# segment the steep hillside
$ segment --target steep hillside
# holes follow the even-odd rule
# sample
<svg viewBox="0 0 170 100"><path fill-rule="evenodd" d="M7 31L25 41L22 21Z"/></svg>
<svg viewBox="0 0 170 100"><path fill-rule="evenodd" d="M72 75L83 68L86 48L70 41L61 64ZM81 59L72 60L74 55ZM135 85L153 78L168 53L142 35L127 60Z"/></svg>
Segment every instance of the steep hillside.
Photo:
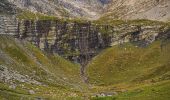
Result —
<svg viewBox="0 0 170 100"><path fill-rule="evenodd" d="M103 17L117 19L146 19L155 20L166 21L170 19L170 1L168 0L112 0L112 3L108 5L107 10L106 8L107 12Z"/></svg>
<svg viewBox="0 0 170 100"><path fill-rule="evenodd" d="M87 72L89 79L89 83L92 84L92 90L98 93L93 99L94 100L128 100L126 99L135 100L168 100L170 93L169 89L170 89L169 83L170 77L170 57L169 53L170 49L170 40L165 40L167 41L156 41L147 47L139 47L135 44L131 43L127 43L120 45L114 46L105 50L100 54L93 59L88 66L87 71Z"/></svg>
<svg viewBox="0 0 170 100"><path fill-rule="evenodd" d="M103 9L102 6L102 2L101 4L100 0L63 0L59 1L59 2L69 13L70 14L73 16L78 16L86 18L95 19L99 18L101 14Z"/></svg>
<svg viewBox="0 0 170 100"><path fill-rule="evenodd" d="M168 21L170 20L170 1L168 0L35 0L8 0L10 3L23 10L23 11L28 10L35 13L40 13L59 17L76 18L83 18L95 20L100 18L105 18L105 19L109 18L114 19L147 19L151 20Z"/></svg>
<svg viewBox="0 0 170 100"><path fill-rule="evenodd" d="M97 0L92 0L88 1L84 0L35 0L37 1L33 0L7 0L10 2L20 8L24 10L28 10L33 12L37 12L49 15L51 15L59 17L80 17L89 18L91 19L98 18L100 13L102 12L102 5L101 1Z"/></svg>
<svg viewBox="0 0 170 100"><path fill-rule="evenodd" d="M37 1L33 0L8 0L10 3L16 5L16 6L24 11L24 10L28 10L35 13L37 12L49 15L53 15L60 16L60 15L65 16L63 15L67 13L65 11L61 6L57 5L54 5L56 4L52 3L48 0L35 0Z"/></svg>
<svg viewBox="0 0 170 100"><path fill-rule="evenodd" d="M169 79L170 70L169 65L170 67L170 58L169 53L170 45L169 40L165 42L163 42L157 41L147 47L141 48L143 47L138 47L137 45L128 43L126 44L118 45L103 51L100 55L96 56L93 61L89 64L88 68L88 72L90 83L96 84L99 85L106 85L123 83L136 82L140 81L142 82L155 80L153 81L158 81L162 79Z"/></svg>
<svg viewBox="0 0 170 100"><path fill-rule="evenodd" d="M103 100L107 99L110 100L125 100L128 98L142 100L153 100L156 98L160 98L157 100L168 100L169 96L169 81L170 71L169 67L170 63L170 58L169 54L170 46L170 41L168 40L168 36L164 37L163 36L164 40L155 41L147 47L140 47L134 43L126 43L121 45L117 45L107 49L93 59L89 64L87 71L89 78L90 89L88 92L86 89L86 85L83 84L81 79L79 76L79 66L71 63L56 55L52 55L44 53L37 48L31 44L23 40L19 40L15 39L10 36L0 35L0 99L15 100L22 99L26 100L35 99L63 100L67 99L70 100L88 100L86 99ZM93 97L97 95L97 98Z"/></svg>
<svg viewBox="0 0 170 100"><path fill-rule="evenodd" d="M65 60L57 55L47 55L31 44L23 40L22 42L9 36L4 35L0 35L0 99L4 98L8 100L11 98L28 98L26 99L38 97L41 98L50 98L52 99L60 97L60 98L75 97L79 94L78 91L82 91L85 89L85 85L83 85L82 81L79 74L79 66L71 63Z"/></svg>

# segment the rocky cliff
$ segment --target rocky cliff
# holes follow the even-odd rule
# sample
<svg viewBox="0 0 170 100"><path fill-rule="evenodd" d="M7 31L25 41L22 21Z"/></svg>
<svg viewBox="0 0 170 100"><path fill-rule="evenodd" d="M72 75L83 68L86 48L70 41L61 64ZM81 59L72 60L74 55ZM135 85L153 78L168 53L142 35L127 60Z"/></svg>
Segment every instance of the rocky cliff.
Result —
<svg viewBox="0 0 170 100"><path fill-rule="evenodd" d="M84 62L84 58L86 58L86 54L88 54L88 58L89 60L103 49L117 44L122 44L126 42L135 42L139 46L145 47L146 46L165 34L169 29L168 25L164 23L157 22L153 22L145 24L140 24L124 22L124 23L116 25L106 24L98 24L94 22L71 22L59 20L24 20L20 21L15 19L16 18L1 17L3 27L5 27L4 32L6 34L11 34L18 38L23 39L25 39L29 41L44 51L48 52L49 53L56 53L72 61L80 63Z"/></svg>
<svg viewBox="0 0 170 100"><path fill-rule="evenodd" d="M16 12L16 6L12 4L6 0L1 0L0 3L0 14L15 14Z"/></svg>
<svg viewBox="0 0 170 100"><path fill-rule="evenodd" d="M78 63L85 64L93 57L99 53L102 50L110 46L118 44L122 44L126 42L134 42L138 46L144 47L151 43L157 39L164 36L167 37L165 34L169 29L168 25L164 23L160 22L156 22L147 20L140 21L136 20L137 23L133 22L124 21L119 24L111 24L108 19L114 19L115 15L119 18L132 19L125 13L129 13L129 15L133 15L134 12L144 12L148 11L154 7L159 6L159 8L159 9L164 8L165 12L168 13L169 6L168 3L170 1L164 0L157 1L151 0L152 1L145 0L137 2L138 1L129 0L128 2L123 0L95 0L91 1L91 0L87 1L81 0L69 0L71 1L63 0L30 0L8 0L9 2L3 1L4 5L10 2L16 5L19 8L23 8L23 11L28 10L34 12L38 12L50 15L65 16L61 14L65 14L74 17L80 16L83 17L94 18L99 15L104 11L109 12L106 14L104 14L104 20L100 20L89 22L84 21L80 22L67 21L59 20L19 20L14 17L1 16L0 18L1 22L0 29L1 34L8 34L13 35L17 38L27 40L42 50L51 53L57 53L65 58ZM164 18L161 15L160 18ZM97 22L104 21L101 23ZM10 7L15 7L11 5ZM160 5L165 5L161 7Z"/></svg>

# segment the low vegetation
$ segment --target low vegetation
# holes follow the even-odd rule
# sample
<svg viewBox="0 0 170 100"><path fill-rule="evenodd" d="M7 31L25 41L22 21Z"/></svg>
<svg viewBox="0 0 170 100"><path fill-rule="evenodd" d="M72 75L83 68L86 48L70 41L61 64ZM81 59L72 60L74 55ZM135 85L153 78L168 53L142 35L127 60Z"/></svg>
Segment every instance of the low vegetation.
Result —
<svg viewBox="0 0 170 100"><path fill-rule="evenodd" d="M169 100L170 96L170 81L162 81L164 82L154 83L152 85L150 84L143 86L139 86L133 89L130 89L129 91L122 93L119 94L119 95L108 97L95 97L91 99L94 100Z"/></svg>
<svg viewBox="0 0 170 100"><path fill-rule="evenodd" d="M15 99L13 100L18 100L18 98L27 98L23 100L30 100L29 98L48 98L52 99L61 98L61 99L66 98L70 98L70 97L74 98L82 94L81 92L86 90L86 85L82 82L79 71L80 69L79 65L70 62L57 55L49 55L43 52L33 45L23 40L19 40L15 39L10 36L0 35L0 66L1 70L4 74L9 76L2 77L4 76L0 76L0 78L4 78L4 81L1 81L0 86L0 98L4 98L9 100L11 98ZM29 91L34 91L31 95ZM22 78L19 77L21 76ZM3 83L5 82L6 84Z"/></svg>
<svg viewBox="0 0 170 100"><path fill-rule="evenodd" d="M17 15L17 19L18 17L21 21L22 19L27 20L53 20L57 18L55 16L51 16L39 13L35 13L28 11L23 11Z"/></svg>
<svg viewBox="0 0 170 100"><path fill-rule="evenodd" d="M170 45L167 41L167 45L161 46L161 42L157 41L147 47L143 48L144 47L138 47L137 45L129 43L122 45L118 45L111 48L109 48L105 50L99 55L94 58L91 62L88 67L88 72L89 78L91 83L99 85L107 85L116 84L124 82L124 83L135 82L153 79L157 80L164 76L169 75L170 69L169 70L170 60L169 52L170 48L169 49Z"/></svg>
<svg viewBox="0 0 170 100"><path fill-rule="evenodd" d="M102 53L97 56L89 63L88 67L87 72L89 79L89 83L94 85L95 86L91 89L94 91L98 93L107 93L105 94L115 91L119 94L109 97L106 96L102 97L96 97L91 100L128 100L126 99L135 100L168 100L170 93L168 90L170 88L169 84L170 74L170 57L169 53L170 49L170 43L168 39L166 42L158 41L155 42L146 47L141 47L137 45L132 43L128 43L121 45L117 45L102 51Z"/></svg>
<svg viewBox="0 0 170 100"><path fill-rule="evenodd" d="M168 100L170 93L170 57L169 53L170 49L170 40L164 41L156 41L146 47L141 47L135 43L126 43L108 48L104 50L91 61L90 62L87 67L87 72L89 84L88 85L82 82L80 75L80 65L70 62L55 54L49 54L39 49L35 46L23 40L14 39L14 38L10 36L0 35L0 71L5 73L4 68L10 71L8 78L16 74L25 77L28 81L20 79L5 79L0 82L0 99L19 100L17 99L31 100L38 99L61 100L65 99L72 100L86 100L90 99L95 100L158 100ZM103 24L116 25L127 24L144 25L168 25L167 23L157 22L158 21L140 20L127 21L119 20L110 20L106 21L102 20L94 21L93 20L92 24L97 25ZM26 11L18 15L18 19L24 19L33 20L37 19L42 20L53 20L57 19L56 17L43 15L38 13L36 14ZM68 19L62 20L60 21L75 22L87 22L89 21L78 19ZM103 93L115 93L110 96L96 96L96 94L100 94ZM104 30L99 29L103 33L109 33ZM1 80L3 78L0 76Z"/></svg>

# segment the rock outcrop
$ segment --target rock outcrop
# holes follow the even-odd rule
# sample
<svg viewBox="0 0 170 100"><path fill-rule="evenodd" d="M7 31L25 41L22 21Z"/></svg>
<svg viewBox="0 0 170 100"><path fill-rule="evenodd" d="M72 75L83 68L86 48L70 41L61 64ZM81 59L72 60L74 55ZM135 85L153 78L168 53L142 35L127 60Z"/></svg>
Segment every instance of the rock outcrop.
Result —
<svg viewBox="0 0 170 100"><path fill-rule="evenodd" d="M44 51L48 52L49 53L56 53L70 60L75 62L82 63L87 59L90 59L103 49L117 44L121 44L127 42L133 42L137 43L138 46L146 46L154 41L159 37L163 36L165 32L169 29L169 27L163 24L142 25L128 24L124 23L124 24L114 26L110 25L98 25L91 22L71 22L56 20L26 20L18 21L14 19L13 18L13 22L11 18L6 18L6 20L4 20L4 24L6 29L5 34L9 34L13 33L14 36L21 39L25 39L29 41ZM88 53L88 57L86 56Z"/></svg>
<svg viewBox="0 0 170 100"><path fill-rule="evenodd" d="M13 35L13 34L17 33L18 23L17 18L16 20L15 16L11 16L7 15L9 16L5 15L7 16L1 15L0 16L0 34L9 34Z"/></svg>
<svg viewBox="0 0 170 100"><path fill-rule="evenodd" d="M0 14L15 14L16 13L16 9L17 9L15 5L12 4L6 0L1 0L0 3Z"/></svg>

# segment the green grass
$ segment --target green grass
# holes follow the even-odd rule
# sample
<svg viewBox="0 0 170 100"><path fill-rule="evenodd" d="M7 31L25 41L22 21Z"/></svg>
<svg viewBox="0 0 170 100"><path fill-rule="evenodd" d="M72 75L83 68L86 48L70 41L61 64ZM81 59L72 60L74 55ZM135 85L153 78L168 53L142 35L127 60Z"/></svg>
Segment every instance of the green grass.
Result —
<svg viewBox="0 0 170 100"><path fill-rule="evenodd" d="M17 16L18 19L21 20L60 20L62 22L66 22L71 23L75 22L80 23L86 23L89 21L83 18L67 18L69 17L60 18L55 16L47 15L40 13L35 13L28 11L25 10L25 11L20 12ZM62 12L64 14L67 12ZM67 16L66 14L65 16Z"/></svg>
<svg viewBox="0 0 170 100"><path fill-rule="evenodd" d="M57 100L55 99L63 100L67 99L68 100L72 100L76 99L78 100L82 100L80 96L80 93L72 91L65 89L63 89L51 86L41 86L29 84L22 84L22 86L18 85L16 89L10 89L8 85L6 84L0 83L0 96L2 99L3 100L3 99L8 100L20 100L22 98L25 100L35 100L35 98L44 98L48 100ZM30 94L28 91L30 90L34 90L36 94Z"/></svg>
<svg viewBox="0 0 170 100"><path fill-rule="evenodd" d="M166 23L158 21L143 19L139 19L141 20L125 20L127 21L123 20L108 20L107 24L108 23L112 25L120 25L124 24L131 25L140 25L144 26L147 25L145 26L150 25L148 26L155 25L162 25L166 24ZM102 23L104 22L100 21L98 22Z"/></svg>
<svg viewBox="0 0 170 100"><path fill-rule="evenodd" d="M91 99L94 100L169 100L170 96L170 81L162 81L164 82L157 83L150 85L149 85L138 87L134 89L127 91L129 92L120 93L119 95L111 97L97 97Z"/></svg>
<svg viewBox="0 0 170 100"><path fill-rule="evenodd" d="M89 79L89 83L93 84L92 91L95 93L103 93L117 92L117 95L109 97L95 97L90 99L95 100L169 100L170 96L170 90L169 92L170 86L170 57L169 53L170 49L170 42L168 39L165 43L165 44L161 49L161 41L156 41L148 46L146 47L140 47L135 45L131 43L126 43L122 45L117 45L102 51L102 53L97 56L89 63L88 67L87 72Z"/></svg>
<svg viewBox="0 0 170 100"><path fill-rule="evenodd" d="M116 98L114 97L97 97L95 98L90 99L92 100L116 100Z"/></svg>
<svg viewBox="0 0 170 100"><path fill-rule="evenodd" d="M34 96L31 96L27 91L20 88L12 89L11 90L7 84L0 83L0 100L18 100L22 98L25 100L29 100L29 99L33 100L34 98Z"/></svg>
<svg viewBox="0 0 170 100"><path fill-rule="evenodd" d="M127 92L129 93L124 93L119 96L118 99L120 98L120 100L123 99L127 99L129 98L133 100L133 99L142 100L169 100L170 96L170 83L169 81L167 82L163 82L155 84L151 86L147 86L140 89L142 90L140 92L139 89L134 90Z"/></svg>
<svg viewBox="0 0 170 100"><path fill-rule="evenodd" d="M50 100L85 100L94 94L104 92L111 92L115 91L119 94L112 97L91 98L94 100L169 100L170 90L170 57L169 53L170 49L170 41L168 40L164 42L164 46L161 46L161 41L156 41L148 46L146 47L139 47L134 44L130 43L126 43L122 45L113 46L104 50L90 62L87 69L87 73L89 78L90 89L88 89L86 84L83 83L80 74L80 67L78 64L74 64L68 61L57 55L49 54L43 52L35 46L25 41L20 41L9 36L0 35L0 52L5 55L1 56L0 54L0 64L13 70L18 72L23 75L27 75L40 82L45 85L39 85L13 81L17 85L16 89L9 88L10 84L1 82L0 85L0 99L15 100L21 99L21 96L25 100L33 100L37 97L46 98ZM29 94L28 90L34 90L36 94Z"/></svg>
<svg viewBox="0 0 170 100"><path fill-rule="evenodd" d="M138 82L153 79L158 80L164 77L164 76L168 76L170 72L170 67L169 69L170 63L170 57L169 53L170 49L170 43L166 42L168 43L161 49L160 44L161 46L161 41L157 41L145 48L140 47L136 47L135 45L128 43L121 46L118 45L111 48L109 48L105 50L99 55L94 58L89 65L87 71L89 78L90 83L98 85L109 85L114 84L125 83Z"/></svg>
<svg viewBox="0 0 170 100"><path fill-rule="evenodd" d="M16 84L18 89L19 90L13 90L9 89L9 83L1 83L0 86L0 90L2 90L0 93L0 98L10 99L11 98L16 98L16 100L22 96L31 98L40 97L46 98L50 98L50 100L57 100L54 98L60 98L60 100L71 97L75 97L80 96L82 91L86 91L86 87L87 87L82 81L79 71L80 69L79 65L75 64L72 63L68 61L57 55L50 55L43 52L35 46L25 41L20 41L9 36L4 35L0 35L0 52L5 55L1 56L0 57L0 65L7 67L10 70L16 71L22 75L27 75L33 79L38 81L45 85L39 85L27 83L25 83L14 80L12 82ZM37 94L33 95L28 94L28 90L34 90ZM24 89L22 86L20 85L24 85ZM10 98L7 97L10 96Z"/></svg>
<svg viewBox="0 0 170 100"><path fill-rule="evenodd" d="M1 50L13 59L14 63L18 64L21 64L22 63L24 67L30 71L31 71L34 69L36 69L40 71L43 70L44 70L54 73L52 74L61 75L63 78L64 76L69 77L69 76L71 77L70 79L77 81L76 82L81 80L79 76L79 65L75 64L72 63L68 61L57 55L51 55L43 53L42 51L33 45L29 43L25 42L26 43L22 43L18 41L16 41L11 37L5 36L1 36L0 38L1 38L0 42L1 42L0 46ZM42 66L42 69L39 67L37 66ZM16 69L19 67L15 67ZM23 72L24 70L24 69L22 70ZM20 66L22 65L18 65ZM18 69L20 70L22 69ZM3 59L2 60L3 62ZM44 73L45 75L45 72Z"/></svg>
<svg viewBox="0 0 170 100"><path fill-rule="evenodd" d="M60 78L65 78L65 80L71 83L73 83L77 84L77 86L81 84L82 83L81 80L79 70L80 70L80 66L78 64L74 64L68 61L57 55L50 54L46 54L39 50L39 49L32 45L28 44L27 47L32 53L39 63L41 64L52 73L57 76L62 77Z"/></svg>
<svg viewBox="0 0 170 100"><path fill-rule="evenodd" d="M98 24L105 25L103 24L116 26L123 25L136 25L147 26L162 25L168 25L169 26L168 22L164 22L153 20L143 19L129 20L122 20L109 18L108 16L106 17L101 17L100 19L93 21L93 23Z"/></svg>

